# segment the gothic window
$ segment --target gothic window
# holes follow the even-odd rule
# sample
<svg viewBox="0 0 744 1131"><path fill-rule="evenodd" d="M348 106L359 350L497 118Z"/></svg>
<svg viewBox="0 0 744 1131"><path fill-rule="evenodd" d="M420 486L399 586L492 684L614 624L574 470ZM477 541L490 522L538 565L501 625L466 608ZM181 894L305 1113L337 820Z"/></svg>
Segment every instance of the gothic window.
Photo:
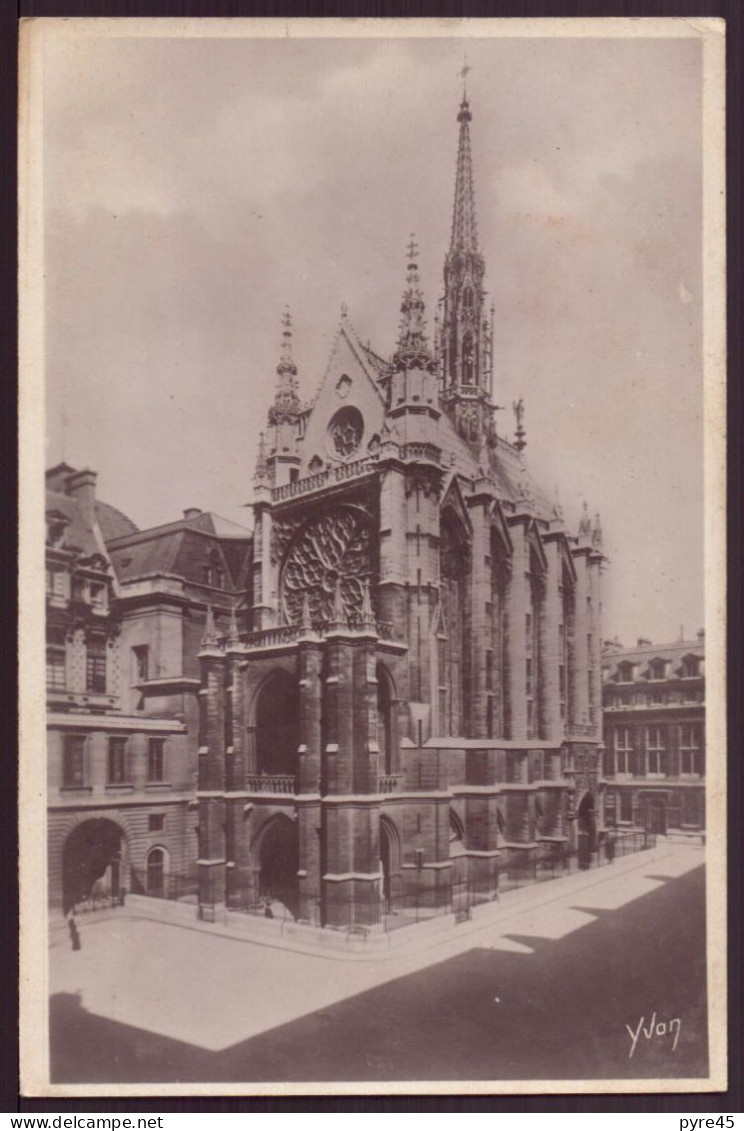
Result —
<svg viewBox="0 0 744 1131"><path fill-rule="evenodd" d="M489 736L507 735L509 731L508 707L504 691L504 673L507 667L505 622L506 607L507 565L504 559L504 549L494 530L492 530L490 542L491 558L491 653L492 674L487 688L493 691L493 695Z"/></svg>
<svg viewBox="0 0 744 1131"><path fill-rule="evenodd" d="M467 547L458 523L448 515L444 515L441 522L440 545L440 596L444 622L448 628L442 649L442 663L439 676L440 685L445 691L445 705L444 718L440 717L440 727L445 735L459 735L464 733L465 725L464 692L465 628L466 611L465 602L468 561Z"/></svg>
<svg viewBox="0 0 744 1131"><path fill-rule="evenodd" d="M383 666L378 664L376 675L377 679L377 730L380 758L379 765L381 773L390 774L394 772L394 723L392 709L391 680Z"/></svg>
<svg viewBox="0 0 744 1131"><path fill-rule="evenodd" d="M329 623L337 615L336 600L338 590L344 619L352 619L360 615L365 583L371 578L370 530L364 514L350 507L335 507L307 523L290 549L282 576L282 590L284 614L287 623L300 623L306 597L312 622Z"/></svg>
<svg viewBox="0 0 744 1131"><path fill-rule="evenodd" d="M543 677L540 634L544 591L544 581L542 568L533 547L531 547L529 557L529 569L527 578L530 609L525 618L526 696L527 737L539 737L542 729L540 713L541 703L541 684Z"/></svg>
<svg viewBox="0 0 744 1131"><path fill-rule="evenodd" d="M287 775L296 774L299 742L299 693L296 679L286 671L278 670L265 681L260 690L255 713L256 772L265 775Z"/></svg>
<svg viewBox="0 0 744 1131"><path fill-rule="evenodd" d="M463 342L463 383L472 385L474 382L474 367L475 363L473 338L472 333L468 332L464 335Z"/></svg>
<svg viewBox="0 0 744 1131"><path fill-rule="evenodd" d="M342 458L348 458L357 450L361 442L364 428L363 418L358 409L352 406L348 406L339 410L331 420L328 431L331 449L336 456Z"/></svg>

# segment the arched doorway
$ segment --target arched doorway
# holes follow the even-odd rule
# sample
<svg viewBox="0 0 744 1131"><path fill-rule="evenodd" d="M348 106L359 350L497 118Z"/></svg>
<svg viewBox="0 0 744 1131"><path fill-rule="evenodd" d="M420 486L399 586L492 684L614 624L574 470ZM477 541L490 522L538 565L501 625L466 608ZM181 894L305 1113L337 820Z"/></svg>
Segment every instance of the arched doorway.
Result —
<svg viewBox="0 0 744 1131"><path fill-rule="evenodd" d="M79 904L91 897L94 888L106 896L117 898L120 891L122 872L122 859L125 846L124 836L120 827L108 819L100 818L85 821L76 827L66 840L63 850L63 910L65 914Z"/></svg>
<svg viewBox="0 0 744 1131"><path fill-rule="evenodd" d="M169 854L162 846L156 846L148 853L146 865L146 895L158 898L164 898L167 894L167 878L169 871Z"/></svg>
<svg viewBox="0 0 744 1131"><path fill-rule="evenodd" d="M382 875L382 892L385 908L389 910L397 892L398 882L400 871L400 841L395 826L389 818L382 816L380 820L380 860Z"/></svg>
<svg viewBox="0 0 744 1131"><path fill-rule="evenodd" d="M280 814L269 821L260 834L255 851L259 874L258 891L260 897L276 900L285 905L296 918L299 910L299 830L297 821Z"/></svg>
<svg viewBox="0 0 744 1131"><path fill-rule="evenodd" d="M269 676L259 690L255 716L256 728L256 773L268 775L296 775L299 738L299 701L297 681L291 674L280 670Z"/></svg>
<svg viewBox="0 0 744 1131"><path fill-rule="evenodd" d="M578 862L580 870L590 868L592 854L596 847L596 819L594 799L587 791L580 802L577 815L578 819Z"/></svg>

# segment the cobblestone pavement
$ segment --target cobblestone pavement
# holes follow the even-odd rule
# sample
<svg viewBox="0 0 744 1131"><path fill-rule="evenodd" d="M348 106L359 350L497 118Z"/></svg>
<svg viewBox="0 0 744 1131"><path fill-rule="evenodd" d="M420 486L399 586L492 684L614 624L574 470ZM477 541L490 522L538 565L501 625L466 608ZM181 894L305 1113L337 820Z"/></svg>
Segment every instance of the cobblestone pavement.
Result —
<svg viewBox="0 0 744 1131"><path fill-rule="evenodd" d="M82 950L74 953L59 934L50 952L52 1081L102 1082L492 1079L702 1075L706 1071L703 853L700 849L667 845L622 862L624 867L577 875L509 895L473 922L432 939L418 953L343 962L337 955L297 953L117 913L81 924ZM627 1024L634 1030L641 1015L647 1026L654 1011L659 1023L681 1019L676 1049L666 1037L639 1038L632 1059Z"/></svg>

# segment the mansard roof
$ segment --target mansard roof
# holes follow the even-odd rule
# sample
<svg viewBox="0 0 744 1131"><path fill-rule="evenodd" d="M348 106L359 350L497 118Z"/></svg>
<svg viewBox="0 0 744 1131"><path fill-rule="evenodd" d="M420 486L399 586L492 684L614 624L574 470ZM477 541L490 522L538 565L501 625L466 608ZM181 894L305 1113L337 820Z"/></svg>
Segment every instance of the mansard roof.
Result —
<svg viewBox="0 0 744 1131"><path fill-rule="evenodd" d="M645 641L633 648L622 648L611 642L605 648L603 655L603 664L609 680L613 680L621 668L629 664L633 666L640 678L644 678L649 665L655 660L662 660L669 665L669 674L674 675L686 658L705 660L705 641L703 636L694 641L682 640L665 644L656 644Z"/></svg>
<svg viewBox="0 0 744 1131"><path fill-rule="evenodd" d="M105 553L105 544L101 531L88 521L78 499L59 492L46 490L46 514L53 513L55 517L63 517L66 522L63 547L79 551L83 557L89 557L95 554Z"/></svg>
<svg viewBox="0 0 744 1131"><path fill-rule="evenodd" d="M209 512L196 512L185 516L180 520L112 540L108 547L119 579L123 581L154 574L168 574L182 577L187 580L202 580L192 576L194 568L212 562L224 570L234 586L242 582L246 554L252 543L252 532L238 524Z"/></svg>

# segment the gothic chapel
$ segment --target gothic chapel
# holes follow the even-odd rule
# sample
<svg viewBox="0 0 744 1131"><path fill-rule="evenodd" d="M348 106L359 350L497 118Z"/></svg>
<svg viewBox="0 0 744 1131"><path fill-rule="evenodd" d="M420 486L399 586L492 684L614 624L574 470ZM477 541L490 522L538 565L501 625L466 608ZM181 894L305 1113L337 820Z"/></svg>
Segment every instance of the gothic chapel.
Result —
<svg viewBox="0 0 744 1131"><path fill-rule="evenodd" d="M246 597L222 626L209 614L201 651L201 718L199 742L199 915L210 920L227 908L256 908L264 897L280 899L296 919L327 927L374 926L381 915L411 902L445 910L459 885L492 899L503 868L576 851L588 863L604 830L598 760L601 744L601 528L585 513L576 536L566 530L560 507L535 486L526 464L522 404L515 405L517 428L514 442L497 433L493 397L492 319L485 307L485 265L477 234L468 100L464 94L458 113L459 139L452 231L432 348L427 340L415 245L411 242L397 350L388 362L359 341L344 309L325 376L312 404L301 403L287 313L275 397L261 441L255 475L253 565Z"/></svg>

